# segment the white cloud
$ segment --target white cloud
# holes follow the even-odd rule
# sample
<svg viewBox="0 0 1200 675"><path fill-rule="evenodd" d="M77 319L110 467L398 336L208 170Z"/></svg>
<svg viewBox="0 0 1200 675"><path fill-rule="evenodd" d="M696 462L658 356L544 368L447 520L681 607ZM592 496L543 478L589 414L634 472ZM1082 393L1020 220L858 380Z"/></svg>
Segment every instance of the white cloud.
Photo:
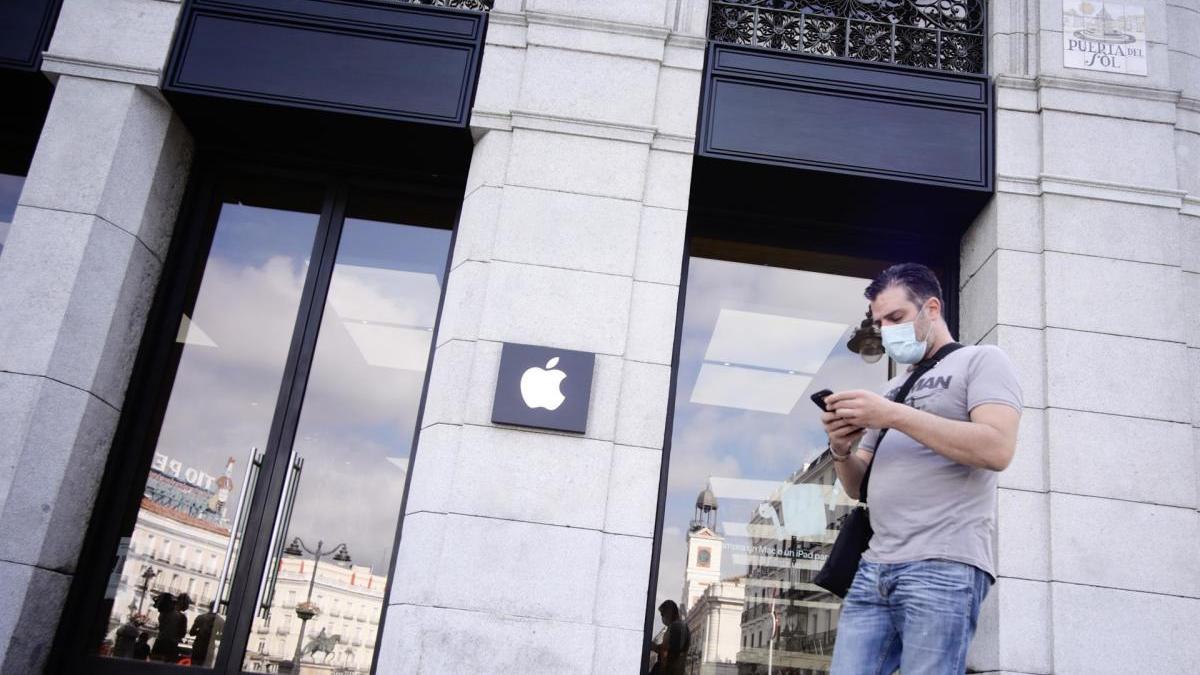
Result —
<svg viewBox="0 0 1200 675"><path fill-rule="evenodd" d="M389 562L405 474L394 460L407 461L424 372L373 366L367 362L331 302L326 307L296 437L297 451L306 461L291 530L307 539L346 540L356 561L385 574ZM236 458L234 481L241 490L249 447L265 448L293 330L306 266L294 257L274 256L258 264L240 264L215 255L207 263L200 296L190 318L220 347L185 345L159 439L158 451L215 476L223 469L228 455ZM412 326L432 323L438 285L422 283L424 274L400 290L380 287L378 278L355 268L344 278L336 275L332 286L341 305L357 312L354 318L405 322ZM405 306L407 291L430 295ZM405 357L423 369L425 354ZM429 349L426 342L409 348ZM229 502L237 504L236 489Z"/></svg>

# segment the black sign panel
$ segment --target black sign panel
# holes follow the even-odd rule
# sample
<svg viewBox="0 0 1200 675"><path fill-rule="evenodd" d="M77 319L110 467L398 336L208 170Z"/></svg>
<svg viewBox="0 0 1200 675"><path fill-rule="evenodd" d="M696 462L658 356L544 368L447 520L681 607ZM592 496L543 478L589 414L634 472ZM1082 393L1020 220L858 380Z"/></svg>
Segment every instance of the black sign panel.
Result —
<svg viewBox="0 0 1200 675"><path fill-rule="evenodd" d="M179 26L164 75L163 91L170 98L197 96L462 128L467 126L481 61L488 13L416 4L357 0L190 0L183 4Z"/></svg>
<svg viewBox="0 0 1200 675"><path fill-rule="evenodd" d="M581 433L585 432L595 358L595 354L578 351L512 343L504 343L502 352L492 414L492 422Z"/></svg>

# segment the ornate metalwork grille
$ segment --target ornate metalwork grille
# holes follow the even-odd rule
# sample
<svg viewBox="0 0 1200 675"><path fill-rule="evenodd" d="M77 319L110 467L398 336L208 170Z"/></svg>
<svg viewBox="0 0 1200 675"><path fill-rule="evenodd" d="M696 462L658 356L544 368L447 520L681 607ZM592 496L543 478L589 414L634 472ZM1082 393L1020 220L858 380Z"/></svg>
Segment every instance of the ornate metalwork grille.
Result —
<svg viewBox="0 0 1200 675"><path fill-rule="evenodd" d="M712 0L708 36L715 41L824 56L895 64L926 69L973 73L985 73L984 0Z"/></svg>
<svg viewBox="0 0 1200 675"><path fill-rule="evenodd" d="M494 5L494 0L398 0L412 4L448 7L463 9L483 11L484 12L490 11Z"/></svg>

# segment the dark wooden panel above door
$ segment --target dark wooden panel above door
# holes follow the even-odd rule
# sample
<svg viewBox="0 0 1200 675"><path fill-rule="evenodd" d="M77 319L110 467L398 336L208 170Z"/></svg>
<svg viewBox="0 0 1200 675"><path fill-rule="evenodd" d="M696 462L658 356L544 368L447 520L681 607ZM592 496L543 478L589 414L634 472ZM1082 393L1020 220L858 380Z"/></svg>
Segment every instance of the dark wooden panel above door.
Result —
<svg viewBox="0 0 1200 675"><path fill-rule="evenodd" d="M992 88L986 76L967 73L948 73L875 63L840 61L798 53L710 42L704 77L697 153L704 156L841 174L944 186L953 189L990 192L993 188L993 135Z"/></svg>
<svg viewBox="0 0 1200 675"><path fill-rule="evenodd" d="M466 127L475 90L487 21L487 12L372 0L189 0L185 3L162 86L168 97L179 96L184 105L192 105L201 96L461 128Z"/></svg>

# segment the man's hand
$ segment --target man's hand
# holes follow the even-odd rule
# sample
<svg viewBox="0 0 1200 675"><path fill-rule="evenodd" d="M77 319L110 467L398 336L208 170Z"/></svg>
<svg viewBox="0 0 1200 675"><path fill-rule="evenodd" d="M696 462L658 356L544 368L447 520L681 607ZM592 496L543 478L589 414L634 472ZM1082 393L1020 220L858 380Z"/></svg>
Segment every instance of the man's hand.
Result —
<svg viewBox="0 0 1200 675"><path fill-rule="evenodd" d="M861 390L850 390L832 394L825 399L826 407L832 411L834 416L858 427L878 429L893 426L899 404L871 391Z"/></svg>
<svg viewBox="0 0 1200 675"><path fill-rule="evenodd" d="M840 455L848 453L862 437L866 430L840 417L834 412L825 412L820 415L821 421L830 440L831 449Z"/></svg>

